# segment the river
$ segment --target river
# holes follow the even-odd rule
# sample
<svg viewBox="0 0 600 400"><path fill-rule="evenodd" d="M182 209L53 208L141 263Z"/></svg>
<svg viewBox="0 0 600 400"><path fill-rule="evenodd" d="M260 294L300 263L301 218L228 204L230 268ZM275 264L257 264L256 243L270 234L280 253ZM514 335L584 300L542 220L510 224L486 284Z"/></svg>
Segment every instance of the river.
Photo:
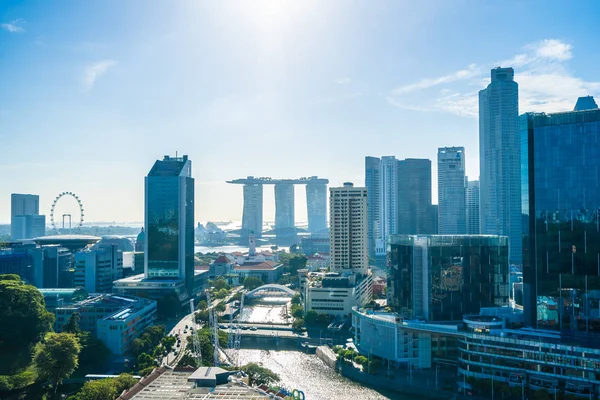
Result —
<svg viewBox="0 0 600 400"><path fill-rule="evenodd" d="M325 364L315 355L293 350L268 350L240 349L240 356L241 365L251 362L258 363L276 373L280 376L282 384L289 389L297 389L303 391L307 400L352 399L356 400L371 399L419 400L413 396L410 397L384 391L380 392L352 381L338 374Z"/></svg>
<svg viewBox="0 0 600 400"><path fill-rule="evenodd" d="M369 399L382 399L415 400L415 397L404 397L395 393L379 392L352 381L336 373L326 365L314 354L308 354L294 350L262 350L241 348L240 353L240 361L242 365L250 362L259 363L281 376L281 383L290 390L297 389L304 392L307 400L352 399L356 400ZM240 320L250 322L285 323L284 316L287 304L289 308L289 298L264 298L263 303L245 307Z"/></svg>

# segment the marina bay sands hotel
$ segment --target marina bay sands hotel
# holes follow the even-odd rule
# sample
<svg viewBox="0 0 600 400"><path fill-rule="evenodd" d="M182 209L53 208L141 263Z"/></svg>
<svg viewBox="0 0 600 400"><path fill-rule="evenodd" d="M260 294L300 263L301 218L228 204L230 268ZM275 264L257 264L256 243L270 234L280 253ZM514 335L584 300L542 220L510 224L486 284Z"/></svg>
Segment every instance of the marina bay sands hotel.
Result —
<svg viewBox="0 0 600 400"><path fill-rule="evenodd" d="M327 226L326 212L327 208L327 185L330 181L315 176L311 177L295 179L274 179L267 177L250 177L228 181L226 182L232 184L243 184L243 195L244 200L241 237L246 237L250 234L260 237L262 236L263 216L263 184L275 185L275 231L277 237L295 234L295 215L294 193L295 185L306 185L307 212L308 218L308 231L314 233L325 230Z"/></svg>

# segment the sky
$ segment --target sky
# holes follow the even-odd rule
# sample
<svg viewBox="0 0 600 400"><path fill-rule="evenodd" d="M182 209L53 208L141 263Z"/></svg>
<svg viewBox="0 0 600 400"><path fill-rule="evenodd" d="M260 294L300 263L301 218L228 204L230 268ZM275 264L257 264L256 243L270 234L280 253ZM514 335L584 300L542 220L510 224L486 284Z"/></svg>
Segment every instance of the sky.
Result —
<svg viewBox="0 0 600 400"><path fill-rule="evenodd" d="M402 158L428 158L433 160L433 201L437 203L436 155L438 146L465 146L467 176L476 180L479 172L478 145L477 93L489 83L490 68L514 66L519 89L520 113L531 111L557 112L572 109L578 96L595 95L600 101L600 1L580 0L576 2L523 0L489 1L471 0L383 1L318 0L188 1L114 0L96 1L0 1L0 223L10 223L10 193L39 193L41 213L48 214L55 195L66 190L76 193L83 202L87 221L143 222L144 176L162 155L187 154L192 161L195 184L195 215L198 222L242 219L242 187L224 181L252 175L291 178L317 175L328 179L333 187L348 181L364 186L364 157L390 155ZM306 221L305 189L296 187L296 221ZM265 188L265 220L274 220L273 187Z"/></svg>

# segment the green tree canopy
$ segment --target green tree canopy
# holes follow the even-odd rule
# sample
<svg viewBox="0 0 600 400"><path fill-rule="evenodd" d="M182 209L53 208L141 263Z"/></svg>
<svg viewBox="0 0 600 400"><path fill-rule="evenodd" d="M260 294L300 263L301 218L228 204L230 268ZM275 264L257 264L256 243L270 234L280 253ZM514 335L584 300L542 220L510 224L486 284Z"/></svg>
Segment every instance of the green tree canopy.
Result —
<svg viewBox="0 0 600 400"><path fill-rule="evenodd" d="M54 321L54 315L46 310L43 296L34 286L25 284L17 275L11 274L0 275L0 326L0 366L0 374L12 374L30 364L32 347L48 332L52 330L52 325Z"/></svg>
<svg viewBox="0 0 600 400"><path fill-rule="evenodd" d="M250 277L245 278L244 282L243 283L245 289L249 290L249 291L261 286L265 284L263 282L260 278L250 276Z"/></svg>
<svg viewBox="0 0 600 400"><path fill-rule="evenodd" d="M297 304L293 304L291 307L291 313L294 318L302 318L304 315L304 311L302 306Z"/></svg>
<svg viewBox="0 0 600 400"><path fill-rule="evenodd" d="M209 282L209 286L213 287L217 290L226 289L230 289L230 287L226 280L222 277L218 277L214 280Z"/></svg>
<svg viewBox="0 0 600 400"><path fill-rule="evenodd" d="M318 319L318 314L317 312L313 310L309 310L306 314L304 319L306 324L306 325L311 326L316 324Z"/></svg>
<svg viewBox="0 0 600 400"><path fill-rule="evenodd" d="M124 390L128 390L135 385L138 381L138 379L134 378L132 375L124 373L125 374L120 374L117 378L113 379L116 387L117 395L120 395Z"/></svg>
<svg viewBox="0 0 600 400"><path fill-rule="evenodd" d="M73 396L71 396L66 400L97 400L114 399L118 396L115 385L112 381L112 379L104 379L100 380L97 380L86 382L82 388L80 392Z"/></svg>
<svg viewBox="0 0 600 400"><path fill-rule="evenodd" d="M81 348L78 338L74 334L68 333L47 333L43 342L39 344L36 350L34 361L40 377L51 381L56 392L57 384L61 383L63 379L68 377L74 372L78 365L78 358Z"/></svg>
<svg viewBox="0 0 600 400"><path fill-rule="evenodd" d="M301 330L305 323L304 319L300 318L296 318L292 324L292 329L295 330Z"/></svg>
<svg viewBox="0 0 600 400"><path fill-rule="evenodd" d="M301 304L301 299L300 294L296 293L292 298L291 301L292 305L297 305Z"/></svg>
<svg viewBox="0 0 600 400"><path fill-rule="evenodd" d="M92 373L96 371L102 370L107 366L111 353L111 352L103 342L95 337L89 332L82 332L77 335L79 339L82 349L79 358L79 366L76 372L76 376L83 376L89 373Z"/></svg>
<svg viewBox="0 0 600 400"><path fill-rule="evenodd" d="M79 323L80 319L80 315L79 312L75 312L70 315L70 316L66 323L62 326L62 331L68 333L78 334L82 332L81 331Z"/></svg>
<svg viewBox="0 0 600 400"><path fill-rule="evenodd" d="M251 385L260 385L264 384L269 385L279 382L281 378L277 374L266 368L254 363L249 363L242 367L242 370L248 375L249 381Z"/></svg>

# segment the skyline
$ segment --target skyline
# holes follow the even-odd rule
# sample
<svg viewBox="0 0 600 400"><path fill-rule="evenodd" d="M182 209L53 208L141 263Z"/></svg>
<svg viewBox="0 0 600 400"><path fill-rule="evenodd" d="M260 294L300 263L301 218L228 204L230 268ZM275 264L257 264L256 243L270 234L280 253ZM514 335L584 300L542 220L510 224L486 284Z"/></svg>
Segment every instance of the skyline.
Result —
<svg viewBox="0 0 600 400"><path fill-rule="evenodd" d="M489 70L496 66L513 67L519 87L519 115L529 111L554 112L572 110L579 95L600 96L600 80L595 69L600 60L593 34L600 4L591 1L576 8L534 1L495 5L466 1L450 5L437 0L424 5L384 2L377 5L357 4L345 8L342 2L259 2L242 10L226 5L183 2L170 7L143 7L143 2L90 4L65 1L53 4L0 1L0 117L1 157L0 223L10 223L10 193L40 194L40 213L48 215L52 199L63 190L76 192L85 205L87 221L143 221L143 179L150 165L167 154L187 154L194 163L197 220L241 220L243 190L224 181L249 176L295 177L315 175L330 179L330 188L348 181L364 187L364 156L432 159L432 198L437 200L437 147L465 146L467 174L472 181L479 176L477 93L489 83ZM296 221L306 221L306 200L303 191L296 190ZM265 187L265 220L274 220L274 195ZM482 30L503 33L478 36ZM564 18L552 19L559 12Z"/></svg>

